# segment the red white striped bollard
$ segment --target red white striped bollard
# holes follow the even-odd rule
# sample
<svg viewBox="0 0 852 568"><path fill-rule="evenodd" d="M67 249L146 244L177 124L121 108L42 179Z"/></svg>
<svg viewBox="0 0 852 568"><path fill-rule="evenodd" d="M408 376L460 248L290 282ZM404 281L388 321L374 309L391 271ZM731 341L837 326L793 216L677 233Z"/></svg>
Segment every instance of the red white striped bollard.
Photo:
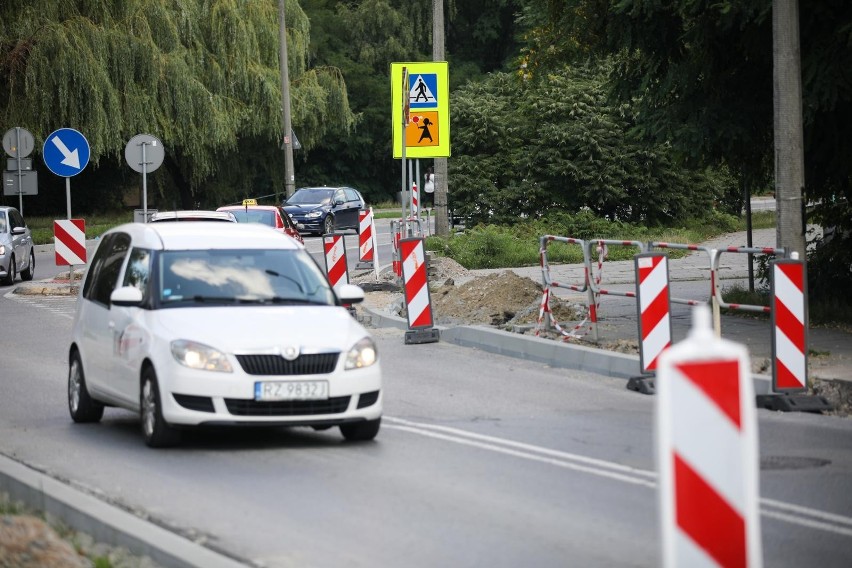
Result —
<svg viewBox="0 0 852 568"><path fill-rule="evenodd" d="M419 201L418 188L416 182L413 181L411 191L411 216L416 218L419 210Z"/></svg>
<svg viewBox="0 0 852 568"><path fill-rule="evenodd" d="M433 327L433 318L430 295L428 286L427 269L425 255L424 238L408 238L400 240L400 249L408 325L409 329L405 335L405 344L420 343L431 343L439 341L439 331Z"/></svg>
<svg viewBox="0 0 852 568"><path fill-rule="evenodd" d="M808 375L807 370L807 312L805 302L807 296L804 262L796 259L778 259L772 262L772 344L773 364L772 387L775 392L801 392L807 390Z"/></svg>
<svg viewBox="0 0 852 568"><path fill-rule="evenodd" d="M402 277L402 269L400 259L400 242L404 225L404 220L400 219L397 223L392 235L393 249L393 257L392 266L394 274L399 278Z"/></svg>
<svg viewBox="0 0 852 568"><path fill-rule="evenodd" d="M373 213L371 209L359 211L359 261L355 268L373 268L374 264Z"/></svg>
<svg viewBox="0 0 852 568"><path fill-rule="evenodd" d="M330 233L323 236L326 269L329 280L332 287L349 283L348 274L348 269L345 246L345 240L344 235L336 233Z"/></svg>
<svg viewBox="0 0 852 568"><path fill-rule="evenodd" d="M636 275L639 335L640 341L640 368L642 373L653 373L656 369L659 355L671 345L672 335L670 312L669 280L667 255L662 253L643 253L634 256Z"/></svg>
<svg viewBox="0 0 852 568"><path fill-rule="evenodd" d="M759 567L763 564L759 508L758 445L754 390L751 379L748 353L745 346L715 337L712 327L709 307L701 305L693 308L693 326L687 338L661 353L658 366L656 426L660 508L662 516L663 567L667 568L700 566Z"/></svg>

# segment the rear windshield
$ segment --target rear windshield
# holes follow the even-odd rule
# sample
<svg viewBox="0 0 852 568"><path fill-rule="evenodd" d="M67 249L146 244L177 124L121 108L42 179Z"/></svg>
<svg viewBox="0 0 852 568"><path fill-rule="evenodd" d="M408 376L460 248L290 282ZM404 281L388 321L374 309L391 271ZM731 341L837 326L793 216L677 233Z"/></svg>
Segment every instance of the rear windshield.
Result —
<svg viewBox="0 0 852 568"><path fill-rule="evenodd" d="M231 210L239 223L258 223L273 227L276 227L276 215L274 210L261 210L257 209L253 210L238 209L240 210Z"/></svg>

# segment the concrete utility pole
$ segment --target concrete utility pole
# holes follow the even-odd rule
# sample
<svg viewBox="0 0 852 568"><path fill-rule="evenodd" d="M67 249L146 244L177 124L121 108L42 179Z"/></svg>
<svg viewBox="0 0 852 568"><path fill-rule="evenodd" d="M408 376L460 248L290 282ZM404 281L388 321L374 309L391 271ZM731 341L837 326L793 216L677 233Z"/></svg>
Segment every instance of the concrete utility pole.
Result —
<svg viewBox="0 0 852 568"><path fill-rule="evenodd" d="M287 51L285 9L286 0L278 0L279 29L279 62L281 82L281 88L283 119L282 129L283 133L283 146L285 158L285 190L286 198L291 197L295 191L293 152L291 116L289 84L288 59Z"/></svg>
<svg viewBox="0 0 852 568"><path fill-rule="evenodd" d="M448 198L447 158L434 158L434 187L435 231L438 236L449 236ZM444 19L443 0L433 0L433 61L445 61L444 38Z"/></svg>
<svg viewBox="0 0 852 568"><path fill-rule="evenodd" d="M777 216L777 245L799 253L799 257L803 259L805 252L804 204L803 200L804 182L803 134L802 117L802 90L799 31L798 0L773 0L774 113L775 189Z"/></svg>

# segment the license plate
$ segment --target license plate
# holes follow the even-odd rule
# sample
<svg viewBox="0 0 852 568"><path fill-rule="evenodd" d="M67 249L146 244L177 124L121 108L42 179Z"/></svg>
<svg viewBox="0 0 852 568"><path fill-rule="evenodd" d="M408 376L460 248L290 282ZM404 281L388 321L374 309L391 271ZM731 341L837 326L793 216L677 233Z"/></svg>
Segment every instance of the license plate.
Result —
<svg viewBox="0 0 852 568"><path fill-rule="evenodd" d="M267 382L255 382L255 400L262 401L301 400L315 400L328 398L328 381L267 381Z"/></svg>

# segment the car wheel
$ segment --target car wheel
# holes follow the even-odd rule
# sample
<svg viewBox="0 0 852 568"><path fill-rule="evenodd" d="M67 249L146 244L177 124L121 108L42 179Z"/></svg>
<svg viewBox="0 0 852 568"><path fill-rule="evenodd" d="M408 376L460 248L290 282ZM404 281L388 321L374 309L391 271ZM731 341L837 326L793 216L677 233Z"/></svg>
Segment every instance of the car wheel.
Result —
<svg viewBox="0 0 852 568"><path fill-rule="evenodd" d="M155 371L152 367L147 367L142 375L140 397L141 417L142 429L145 442L149 447L166 447L174 445L179 441L180 433L168 425L162 414L161 398Z"/></svg>
<svg viewBox="0 0 852 568"><path fill-rule="evenodd" d="M29 264L27 268L21 271L21 279L24 281L29 281L33 279L34 273L35 258L34 257L34 251L31 249Z"/></svg>
<svg viewBox="0 0 852 568"><path fill-rule="evenodd" d="M334 233L334 219L332 215L328 215L325 219L324 224L324 234Z"/></svg>
<svg viewBox="0 0 852 568"><path fill-rule="evenodd" d="M104 414L104 406L90 397L86 385L84 372L79 353L75 351L71 356L69 360L68 389L68 402L70 414L74 422L81 423L99 422Z"/></svg>
<svg viewBox="0 0 852 568"><path fill-rule="evenodd" d="M0 281L3 285L10 285L14 283L16 271L16 262L14 256L11 256L10 262L6 277Z"/></svg>
<svg viewBox="0 0 852 568"><path fill-rule="evenodd" d="M377 418L379 419L343 424L339 426L341 433L346 440L351 441L368 441L374 439L380 430L381 418Z"/></svg>

